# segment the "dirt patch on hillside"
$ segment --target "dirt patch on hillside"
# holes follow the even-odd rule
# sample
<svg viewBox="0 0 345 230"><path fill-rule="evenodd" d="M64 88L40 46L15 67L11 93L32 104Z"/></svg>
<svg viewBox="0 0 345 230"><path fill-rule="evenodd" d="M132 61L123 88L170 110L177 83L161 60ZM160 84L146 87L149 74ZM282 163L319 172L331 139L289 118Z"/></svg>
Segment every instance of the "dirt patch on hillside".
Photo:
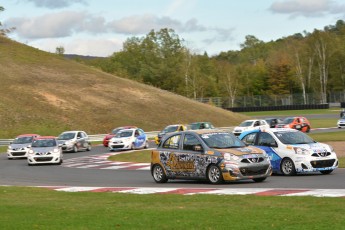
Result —
<svg viewBox="0 0 345 230"><path fill-rule="evenodd" d="M335 142L326 142L324 143L328 144L333 147L338 157L345 157L345 142L339 141Z"/></svg>

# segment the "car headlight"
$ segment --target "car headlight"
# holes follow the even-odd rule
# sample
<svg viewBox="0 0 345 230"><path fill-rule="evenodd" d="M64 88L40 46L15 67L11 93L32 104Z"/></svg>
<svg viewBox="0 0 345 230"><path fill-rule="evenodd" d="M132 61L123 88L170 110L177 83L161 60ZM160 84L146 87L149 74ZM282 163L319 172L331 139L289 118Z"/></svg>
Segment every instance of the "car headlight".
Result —
<svg viewBox="0 0 345 230"><path fill-rule="evenodd" d="M31 148L28 152L30 154L34 154L34 152Z"/></svg>
<svg viewBox="0 0 345 230"><path fill-rule="evenodd" d="M12 147L10 146L8 146L8 150L12 149Z"/></svg>
<svg viewBox="0 0 345 230"><path fill-rule="evenodd" d="M59 151L59 149L58 148L54 148L53 151L53 153L58 153Z"/></svg>
<svg viewBox="0 0 345 230"><path fill-rule="evenodd" d="M224 159L228 161L234 160L232 161L237 161L241 158L233 154L227 153L224 154Z"/></svg>
<svg viewBox="0 0 345 230"><path fill-rule="evenodd" d="M310 153L310 151L306 149L297 147L294 147L294 150L296 154L301 155L309 155Z"/></svg>

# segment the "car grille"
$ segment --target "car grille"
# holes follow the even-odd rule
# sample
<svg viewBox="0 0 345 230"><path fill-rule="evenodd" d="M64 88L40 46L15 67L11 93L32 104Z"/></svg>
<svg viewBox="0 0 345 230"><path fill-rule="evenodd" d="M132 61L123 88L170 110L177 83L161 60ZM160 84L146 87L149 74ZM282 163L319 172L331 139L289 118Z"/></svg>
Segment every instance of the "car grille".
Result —
<svg viewBox="0 0 345 230"><path fill-rule="evenodd" d="M41 162L50 161L54 158L52 157L37 157L35 158L34 158L36 162Z"/></svg>
<svg viewBox="0 0 345 230"><path fill-rule="evenodd" d="M265 160L263 159L265 158L260 157L258 158L246 158L241 160L242 163L259 163Z"/></svg>
<svg viewBox="0 0 345 230"><path fill-rule="evenodd" d="M340 126L345 126L345 123L339 123L341 124L337 124Z"/></svg>
<svg viewBox="0 0 345 230"><path fill-rule="evenodd" d="M25 152L12 152L11 155L14 156L23 156L27 153Z"/></svg>
<svg viewBox="0 0 345 230"><path fill-rule="evenodd" d="M313 168L317 168L332 167L334 165L335 159L329 159L331 160L326 160L312 161L310 162Z"/></svg>
<svg viewBox="0 0 345 230"><path fill-rule="evenodd" d="M329 152L323 152L319 153L313 153L312 156L315 157L324 157L329 156L332 154Z"/></svg>
<svg viewBox="0 0 345 230"><path fill-rule="evenodd" d="M240 171L243 176L251 176L264 174L266 173L269 166L268 164L267 166L253 167L242 167L241 166Z"/></svg>
<svg viewBox="0 0 345 230"><path fill-rule="evenodd" d="M110 147L115 148L124 148L124 145L113 145Z"/></svg>

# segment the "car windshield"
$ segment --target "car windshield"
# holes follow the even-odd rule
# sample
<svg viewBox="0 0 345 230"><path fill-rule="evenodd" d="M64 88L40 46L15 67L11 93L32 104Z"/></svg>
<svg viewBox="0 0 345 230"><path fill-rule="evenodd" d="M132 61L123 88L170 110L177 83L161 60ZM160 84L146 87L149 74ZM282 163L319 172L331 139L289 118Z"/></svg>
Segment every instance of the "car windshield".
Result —
<svg viewBox="0 0 345 230"><path fill-rule="evenodd" d="M161 132L165 133L174 132L178 130L178 126L168 126Z"/></svg>
<svg viewBox="0 0 345 230"><path fill-rule="evenodd" d="M63 133L58 136L58 140L69 140L74 138L75 137L75 133L70 132L68 133Z"/></svg>
<svg viewBox="0 0 345 230"><path fill-rule="evenodd" d="M115 136L115 137L120 138L127 137L131 137L133 133L133 131L120 131L122 132L118 132Z"/></svg>
<svg viewBox="0 0 345 230"><path fill-rule="evenodd" d="M247 127L252 125L253 121L246 121L242 122L239 126L240 127Z"/></svg>
<svg viewBox="0 0 345 230"><path fill-rule="evenodd" d="M276 132L274 133L283 144L304 144L315 143L315 141L307 135L299 131L295 131L297 132Z"/></svg>
<svg viewBox="0 0 345 230"><path fill-rule="evenodd" d="M56 139L37 139L39 140L34 140L32 144L32 147L52 147L57 146L57 144L55 140Z"/></svg>
<svg viewBox="0 0 345 230"><path fill-rule="evenodd" d="M231 133L223 132L212 132L214 133L210 133L200 134L200 136L206 144L208 146L211 148L223 149L230 148L234 148L245 147L246 145L240 140L232 134Z"/></svg>
<svg viewBox="0 0 345 230"><path fill-rule="evenodd" d="M116 134L123 128L115 128L117 129L113 129L111 133L115 135Z"/></svg>
<svg viewBox="0 0 345 230"><path fill-rule="evenodd" d="M287 124L289 124L293 122L294 120L294 118L290 117L286 118L285 118L282 123Z"/></svg>
<svg viewBox="0 0 345 230"><path fill-rule="evenodd" d="M16 138L13 142L13 144L24 144L31 143L33 139L33 137L29 136L27 137L20 137Z"/></svg>

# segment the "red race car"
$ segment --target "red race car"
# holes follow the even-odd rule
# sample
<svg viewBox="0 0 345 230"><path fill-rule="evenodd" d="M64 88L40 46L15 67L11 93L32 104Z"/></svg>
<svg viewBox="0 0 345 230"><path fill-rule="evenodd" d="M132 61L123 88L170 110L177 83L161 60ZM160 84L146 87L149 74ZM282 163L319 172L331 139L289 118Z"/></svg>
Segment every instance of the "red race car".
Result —
<svg viewBox="0 0 345 230"><path fill-rule="evenodd" d="M310 131L311 127L311 125L307 118L303 117L288 117L284 119L282 123L276 125L276 128L289 128L296 129L300 131L308 133Z"/></svg>
<svg viewBox="0 0 345 230"><path fill-rule="evenodd" d="M108 147L109 139L110 139L116 135L116 133L123 129L127 129L136 128L136 126L124 126L122 127L118 127L112 130L111 133L108 134L104 137L103 142L104 147Z"/></svg>

